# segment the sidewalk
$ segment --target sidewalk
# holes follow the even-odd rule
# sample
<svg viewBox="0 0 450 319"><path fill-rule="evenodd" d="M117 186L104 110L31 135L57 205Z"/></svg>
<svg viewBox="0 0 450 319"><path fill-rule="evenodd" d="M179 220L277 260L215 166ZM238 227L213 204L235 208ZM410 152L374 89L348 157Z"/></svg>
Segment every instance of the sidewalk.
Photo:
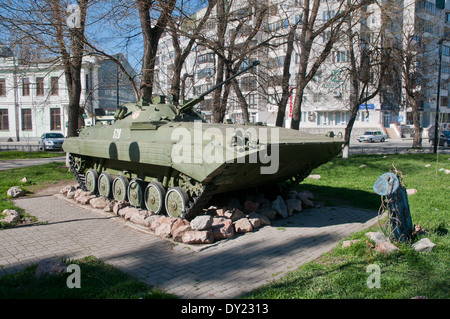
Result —
<svg viewBox="0 0 450 319"><path fill-rule="evenodd" d="M241 235L229 240L210 245L203 249L198 246L190 246L159 238L151 233L134 227L126 227L131 224L114 215L90 208L78 206L56 195L54 196L32 197L15 200L15 204L40 220L49 222L42 225L22 226L0 230L0 275L20 270L45 258L62 257L77 259L93 255L151 285L184 298L235 298L260 286L277 279L287 272L294 270L302 264L317 258L337 245L340 240L377 222L377 212L344 207L331 207L314 208L294 215L287 219L277 220L270 226L266 226L254 232Z"/></svg>

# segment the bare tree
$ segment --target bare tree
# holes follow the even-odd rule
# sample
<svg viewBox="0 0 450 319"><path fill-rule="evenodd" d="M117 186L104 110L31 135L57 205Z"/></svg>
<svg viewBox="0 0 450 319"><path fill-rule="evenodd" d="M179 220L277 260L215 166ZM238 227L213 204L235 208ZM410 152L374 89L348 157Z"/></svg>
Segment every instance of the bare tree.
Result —
<svg viewBox="0 0 450 319"><path fill-rule="evenodd" d="M380 91L382 83L382 79L386 73L389 65L383 55L384 51L380 46L380 42L381 36L380 32L366 28L364 22L367 17L367 11L363 9L356 14L351 14L347 17L346 44L349 51L349 66L346 71L349 77L350 83L350 117L345 129L343 149L343 158L348 158L351 134L358 112L363 104L377 96Z"/></svg>
<svg viewBox="0 0 450 319"><path fill-rule="evenodd" d="M384 33L385 33L384 46L391 48L390 53L390 58L393 63L398 66L396 70L398 81L402 86L399 90L403 90L403 99L402 103L405 109L411 109L412 121L414 129L413 148L422 148L422 130L420 118L420 111L422 103L427 100L427 91L433 91L436 87L436 82L433 77L430 77L430 69L434 68L437 62L435 53L437 48L438 36L425 35L425 33L435 34L439 33L434 31L440 20L439 15L435 18L431 18L434 14L434 9L430 15L427 11L432 6L425 6L425 2L420 3L412 2L400 8L398 3L394 1L388 1L381 5L384 21L386 25L402 25L402 28L385 28ZM427 16L426 20L423 16Z"/></svg>
<svg viewBox="0 0 450 319"><path fill-rule="evenodd" d="M168 30L172 37L172 41L175 53L171 83L170 94L174 103L178 103L180 98L181 82L181 75L183 66L194 45L199 40L199 34L204 27L217 1L218 0L208 0L208 5L205 13L198 22L191 16L183 16L187 14L180 8L179 16L177 17L172 16L170 17ZM180 44L180 36L183 35L189 38L187 43L183 48Z"/></svg>
<svg viewBox="0 0 450 319"><path fill-rule="evenodd" d="M322 0L304 0L303 23L299 38L300 46L300 53L297 83L295 89L295 95L291 126L292 129L299 129L301 117L301 108L303 100L303 94L306 87L330 53L335 43L339 39L342 34L342 27L347 16L351 13L372 2L372 0L347 0L339 3L337 7L332 10L327 11L323 11L323 19L319 19L319 10ZM319 49L314 40L326 30L329 30L329 37L325 44ZM318 52L313 52L315 47Z"/></svg>
<svg viewBox="0 0 450 319"><path fill-rule="evenodd" d="M215 70L215 80L216 84L221 82L233 74L237 72L250 61L257 51L260 46L255 40L261 28L267 9L265 5L260 5L255 1L249 1L243 8L241 2L217 0L216 9L216 15L210 20L215 22L217 32L211 35L211 30L205 30L200 41L201 44L213 52L217 56ZM214 91L212 102L213 108L213 118L214 122L220 123L224 120L227 109L228 99L233 88L238 102L241 107L244 122L249 121L248 108L248 103L244 94L236 79L235 79Z"/></svg>

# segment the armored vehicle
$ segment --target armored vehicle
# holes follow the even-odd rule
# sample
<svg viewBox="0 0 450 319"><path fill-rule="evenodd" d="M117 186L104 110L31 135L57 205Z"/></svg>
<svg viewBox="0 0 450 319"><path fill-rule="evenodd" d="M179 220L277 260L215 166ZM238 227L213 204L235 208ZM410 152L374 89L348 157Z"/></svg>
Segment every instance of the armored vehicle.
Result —
<svg viewBox="0 0 450 319"><path fill-rule="evenodd" d="M191 219L201 212L215 193L222 193L277 183L293 178L299 183L316 167L328 161L340 153L342 142L329 137L312 135L295 130L267 126L256 123L246 125L206 123L198 113L193 110L193 106L203 100L205 96L223 84L258 64L254 62L251 66L234 75L197 98L179 106L166 103L165 98L160 96L151 101L143 100L125 105L117 109L114 124L98 125L82 129L79 136L66 139L63 145L64 152L68 152L70 167L82 188L98 195L121 200L129 201L131 205L148 209L156 213L166 213L170 216Z"/></svg>

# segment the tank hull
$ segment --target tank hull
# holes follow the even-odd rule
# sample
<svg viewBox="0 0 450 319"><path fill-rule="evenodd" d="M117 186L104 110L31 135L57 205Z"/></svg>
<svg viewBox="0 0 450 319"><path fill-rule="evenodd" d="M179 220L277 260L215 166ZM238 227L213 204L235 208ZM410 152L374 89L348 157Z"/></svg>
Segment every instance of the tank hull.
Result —
<svg viewBox="0 0 450 319"><path fill-rule="evenodd" d="M317 136L289 129L262 126L258 127L218 124L177 123L163 125L157 129L149 129L131 130L125 126L112 125L93 127L84 130L90 133L79 137L66 139L62 147L66 152L87 157L100 164L102 170L109 170L115 172L127 172L131 178L137 177L146 181L167 179L175 171L186 175L201 183L213 182L217 186L217 192L225 192L283 181L294 176L302 176L341 153L342 142L332 138ZM238 142L232 147L232 139L240 132L255 140L259 138L259 145L246 147L243 143Z"/></svg>

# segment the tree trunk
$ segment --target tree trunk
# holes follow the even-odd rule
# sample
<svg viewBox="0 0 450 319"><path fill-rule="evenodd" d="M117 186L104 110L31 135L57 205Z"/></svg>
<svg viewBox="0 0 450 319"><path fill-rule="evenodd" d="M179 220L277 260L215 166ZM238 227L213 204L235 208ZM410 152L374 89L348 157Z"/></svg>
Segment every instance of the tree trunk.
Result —
<svg viewBox="0 0 450 319"><path fill-rule="evenodd" d="M286 54L284 62L282 80L282 96L278 104L278 108L276 121L275 125L279 127L283 127L284 126L286 106L290 96L292 93L290 89L289 83L290 79L290 73L289 71L291 63L291 59L293 50L293 44L295 36L296 30L296 26L291 26L288 35L287 39L287 43Z"/></svg>
<svg viewBox="0 0 450 319"><path fill-rule="evenodd" d="M81 125L79 116L80 112L81 80L81 73L82 61L84 50L84 32L87 7L87 0L82 0L78 2L79 8L79 14L78 18L80 23L78 27L74 27L70 30L71 34L71 41L70 50L66 49L66 44L64 40L63 23L63 18L61 14L62 10L62 4L57 0L53 0L50 4L54 21L54 26L56 30L55 39L58 45L58 49L60 53L65 75L69 98L68 113L68 125L67 136L70 137L78 136L78 130ZM71 50L72 56L69 55Z"/></svg>
<svg viewBox="0 0 450 319"><path fill-rule="evenodd" d="M231 82L235 93L239 101L239 103L241 107L243 118L244 123L248 123L249 121L248 103L247 102L244 97L237 81L235 80L237 79L233 79Z"/></svg>
<svg viewBox="0 0 450 319"><path fill-rule="evenodd" d="M152 24L152 20L150 16L150 12L153 8L154 2L150 0L137 0L140 21L143 37L143 45L144 49L142 65L142 74L140 91L141 91L140 98L151 99L153 90L155 69L155 62L159 40L167 25L169 17L173 12L176 1L172 0L160 1L160 15L156 23Z"/></svg>
<svg viewBox="0 0 450 319"><path fill-rule="evenodd" d="M414 127L414 135L412 148L417 149L421 149L422 147L422 129L420 123L420 116L418 108L418 104L414 98L410 98L410 104L412 108L413 121Z"/></svg>

